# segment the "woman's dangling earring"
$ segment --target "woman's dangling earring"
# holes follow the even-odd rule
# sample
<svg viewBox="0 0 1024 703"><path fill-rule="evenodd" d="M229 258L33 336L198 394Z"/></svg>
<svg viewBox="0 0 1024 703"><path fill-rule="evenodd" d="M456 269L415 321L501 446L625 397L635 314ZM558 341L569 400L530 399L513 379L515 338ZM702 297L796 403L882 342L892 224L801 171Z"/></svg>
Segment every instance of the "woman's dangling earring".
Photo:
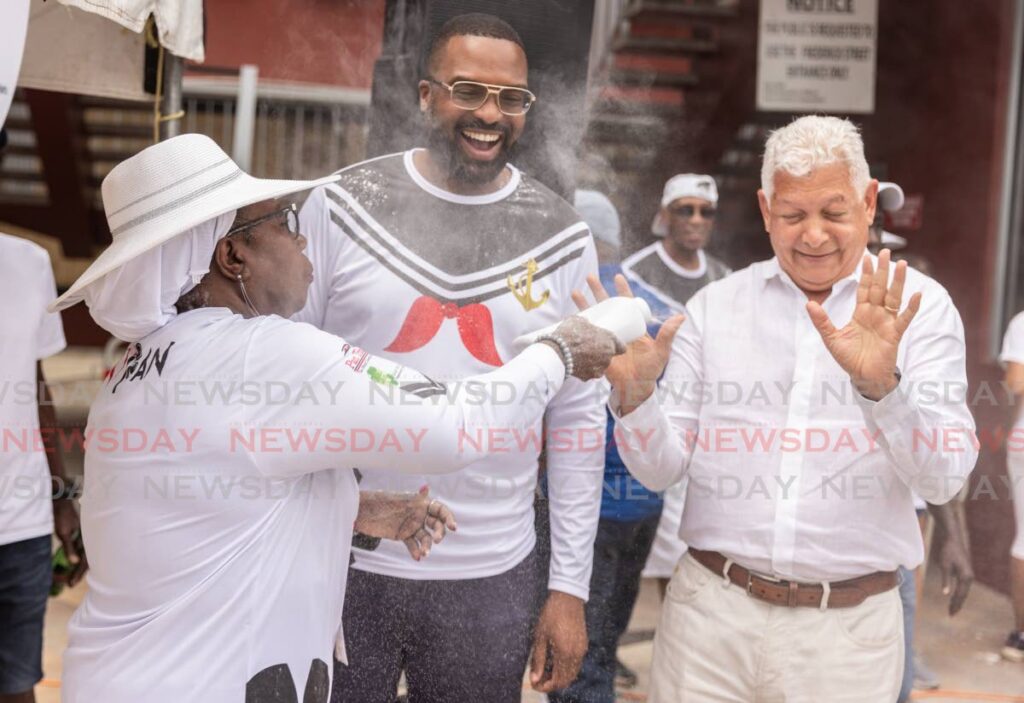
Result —
<svg viewBox="0 0 1024 703"><path fill-rule="evenodd" d="M239 273L236 277L238 281L243 299L255 316L261 316L261 313L255 308L248 295L242 279L242 275Z"/></svg>

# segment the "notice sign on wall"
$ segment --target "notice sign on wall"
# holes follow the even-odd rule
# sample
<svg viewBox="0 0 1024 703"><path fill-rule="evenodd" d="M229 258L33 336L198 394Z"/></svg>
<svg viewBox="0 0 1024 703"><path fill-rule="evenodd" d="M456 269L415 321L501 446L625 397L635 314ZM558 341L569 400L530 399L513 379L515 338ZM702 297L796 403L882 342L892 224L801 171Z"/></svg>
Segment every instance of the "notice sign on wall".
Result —
<svg viewBox="0 0 1024 703"><path fill-rule="evenodd" d="M3 125L11 104L22 59L29 13L29 0L5 0L0 23L0 128Z"/></svg>
<svg viewBox="0 0 1024 703"><path fill-rule="evenodd" d="M871 113L874 109L878 0L760 0L757 91L757 109L765 111L859 113Z"/></svg>

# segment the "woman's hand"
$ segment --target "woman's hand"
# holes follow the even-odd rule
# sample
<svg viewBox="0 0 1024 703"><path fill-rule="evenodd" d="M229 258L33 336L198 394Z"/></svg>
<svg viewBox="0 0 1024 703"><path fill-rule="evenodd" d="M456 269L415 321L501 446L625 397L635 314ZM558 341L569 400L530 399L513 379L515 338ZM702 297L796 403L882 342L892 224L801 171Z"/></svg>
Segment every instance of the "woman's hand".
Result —
<svg viewBox="0 0 1024 703"><path fill-rule="evenodd" d="M433 544L442 542L448 530L456 531L457 525L451 510L439 501L429 499L429 486L423 486L418 493L407 493L376 491L360 492L359 510L355 525L356 531L369 536L403 541L413 558L418 561L427 556Z"/></svg>

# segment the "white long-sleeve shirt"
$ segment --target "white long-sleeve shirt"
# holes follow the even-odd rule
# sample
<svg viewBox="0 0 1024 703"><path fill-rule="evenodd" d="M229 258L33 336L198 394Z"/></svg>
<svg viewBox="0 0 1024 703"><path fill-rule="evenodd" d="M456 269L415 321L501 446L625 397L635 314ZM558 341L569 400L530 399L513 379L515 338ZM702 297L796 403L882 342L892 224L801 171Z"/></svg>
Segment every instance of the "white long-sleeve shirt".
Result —
<svg viewBox="0 0 1024 703"><path fill-rule="evenodd" d="M973 419L966 405L965 343L962 322L947 292L934 280L908 269L903 304L918 290L922 293L921 309L900 342L897 363L903 375L897 389L875 403L863 397L827 350L805 309L807 299L773 258L748 267L702 289L688 303L688 318L677 336L666 372L657 392L617 423L625 438L618 446L628 468L648 487L661 490L687 475L690 483L679 536L692 547L718 551L745 567L777 577L805 581L837 580L919 564L924 555L910 489L934 504L949 500L963 485L977 458ZM839 329L853 317L859 271L838 282L822 306Z"/></svg>
<svg viewBox="0 0 1024 703"><path fill-rule="evenodd" d="M430 381L412 369L375 357L335 336L274 316L246 319L221 307L186 312L130 347L90 408L82 506L83 535L90 562L88 593L69 623L68 648L64 654L62 700L66 703L219 703L255 699L297 700L302 690L329 690L333 655L345 661L341 622L353 525L358 509L358 487L351 467L359 466L367 477L380 468L421 472L450 471L482 459L481 451L460 439L479 425L517 430L534 425L563 383L564 368L556 351L534 344L501 368L468 380L472 384L534 390L533 398L518 404L478 404L466 393Z"/></svg>
<svg viewBox="0 0 1024 703"><path fill-rule="evenodd" d="M588 229L571 206L537 181L511 167L509 182L496 192L477 196L460 196L432 185L416 170L412 151L370 160L343 170L340 182L312 191L300 214L300 228L308 240L307 253L315 269L306 307L293 319L308 322L379 355L412 366L438 380L451 381L496 368L515 355L515 337L559 321L577 311L570 297L572 289L586 290L586 275L597 272L596 252ZM482 433L475 440L488 451L487 457L455 474L437 477L382 472L365 476L360 487L372 490L415 490L424 484L451 508L461 528L421 562L414 562L401 544L383 542L375 551L355 550L354 569L414 580L478 579L506 572L522 561L535 546L533 506L543 429L540 421L521 435ZM585 599L588 594L604 464L604 384L568 379L547 411L547 467L552 552L548 587ZM495 402L520 402L504 392Z"/></svg>

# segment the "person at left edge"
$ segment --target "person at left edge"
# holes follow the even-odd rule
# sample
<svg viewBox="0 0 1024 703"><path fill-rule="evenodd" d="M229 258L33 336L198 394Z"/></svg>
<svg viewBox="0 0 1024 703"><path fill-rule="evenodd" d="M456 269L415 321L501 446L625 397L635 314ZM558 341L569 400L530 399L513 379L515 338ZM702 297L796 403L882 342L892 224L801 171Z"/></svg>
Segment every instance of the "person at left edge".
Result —
<svg viewBox="0 0 1024 703"><path fill-rule="evenodd" d="M48 313L45 307L57 296L52 267L47 251L32 242L0 232L0 285L5 293L0 300L0 383L8 388L31 387L31 402L8 398L0 406L0 428L11 433L25 450L16 445L0 454L0 703L31 703L35 700L33 688L43 677L42 662L44 622L47 599L53 578L51 563L52 534L57 535L74 567L66 582L73 586L80 580L88 566L79 542L73 538L79 525L57 440L52 434L56 426L54 407L45 384L41 360L63 350L66 345L59 315ZM28 438L41 429L43 452ZM6 132L0 129L0 155L6 143Z"/></svg>
<svg viewBox="0 0 1024 703"><path fill-rule="evenodd" d="M458 440L472 426L516 427L536 421L569 372L592 379L621 345L609 334L576 317L559 325L552 338L533 344L500 369L466 380L473 385L502 384L535 393L519 404L479 404L406 367L379 358L332 335L285 319L303 306L313 272L297 222L297 207L279 198L329 181L271 181L249 178L209 137L187 134L150 147L111 170L101 189L114 242L50 309L85 301L98 325L131 344L92 404L86 432L131 429L151 439L162 432L190 438L185 445L143 453L126 446L90 446L86 453L82 516L84 538L92 558L88 594L70 622L61 693L65 703L208 703L297 701L325 703L330 692L332 656L345 660L342 613L353 527L371 535L415 540L422 552L456 526L449 511L436 499L413 513L399 509L391 521L357 512L358 492L352 465L369 475L382 467L429 472L452 470L479 459L481 451ZM375 437L390 430L418 438L397 448L366 451L330 438L337 428L359 428ZM297 395L301 388L331 388L307 403L283 403L249 396L247 390L273 384ZM178 394L198 384L212 393L201 402Z"/></svg>

